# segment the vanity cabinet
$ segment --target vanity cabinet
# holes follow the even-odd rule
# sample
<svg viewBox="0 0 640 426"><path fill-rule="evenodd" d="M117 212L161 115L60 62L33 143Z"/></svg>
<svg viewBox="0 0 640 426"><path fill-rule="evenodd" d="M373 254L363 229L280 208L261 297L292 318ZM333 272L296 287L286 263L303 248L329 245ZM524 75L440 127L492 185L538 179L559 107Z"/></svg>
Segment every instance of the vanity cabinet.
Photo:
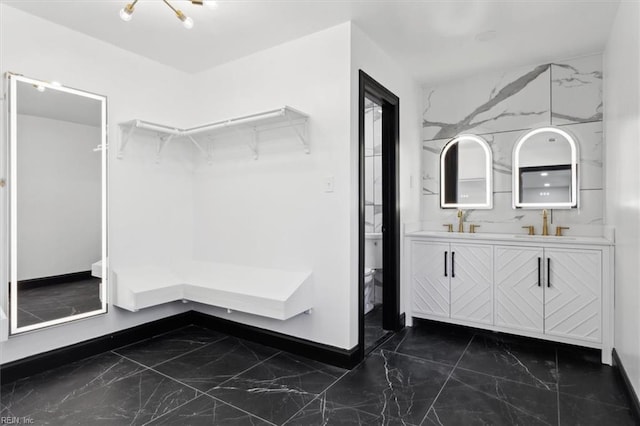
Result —
<svg viewBox="0 0 640 426"><path fill-rule="evenodd" d="M441 321L583 346L602 349L602 362L610 365L613 339L613 244L604 238L555 237L534 237L491 234L457 234L426 232L407 234L406 247L405 282L411 290L409 294L411 317Z"/></svg>
<svg viewBox="0 0 640 426"><path fill-rule="evenodd" d="M414 312L434 317L449 318L492 325L493 319L492 287L493 283L493 246L458 243L441 243L416 241L412 247L412 273L411 277L413 292L412 303Z"/></svg>
<svg viewBox="0 0 640 426"><path fill-rule="evenodd" d="M495 246L495 326L516 331L525 331L566 338L597 342L601 342L602 321L602 252L597 250L561 249L553 248Z"/></svg>

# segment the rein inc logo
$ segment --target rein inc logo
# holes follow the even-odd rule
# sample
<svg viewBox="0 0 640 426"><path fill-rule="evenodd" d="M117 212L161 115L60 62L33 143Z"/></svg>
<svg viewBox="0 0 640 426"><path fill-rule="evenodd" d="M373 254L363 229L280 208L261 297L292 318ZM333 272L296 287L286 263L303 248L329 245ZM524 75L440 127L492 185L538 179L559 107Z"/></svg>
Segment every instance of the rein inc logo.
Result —
<svg viewBox="0 0 640 426"><path fill-rule="evenodd" d="M0 417L0 425L19 425L23 424L27 425L30 424L34 424L34 420L32 418L28 417L6 416L2 416L4 417Z"/></svg>

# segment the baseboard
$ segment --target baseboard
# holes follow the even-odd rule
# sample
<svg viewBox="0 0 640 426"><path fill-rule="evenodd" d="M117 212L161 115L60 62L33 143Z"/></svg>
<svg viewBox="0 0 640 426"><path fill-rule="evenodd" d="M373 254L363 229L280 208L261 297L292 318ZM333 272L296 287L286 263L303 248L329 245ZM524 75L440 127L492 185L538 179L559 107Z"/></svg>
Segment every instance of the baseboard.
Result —
<svg viewBox="0 0 640 426"><path fill-rule="evenodd" d="M21 378L29 376L86 358L169 331L191 324L192 312L187 312L154 321L106 335L18 360L0 365L0 381L2 385L12 382Z"/></svg>
<svg viewBox="0 0 640 426"><path fill-rule="evenodd" d="M322 344L276 332L239 323L193 311L194 324L241 338L322 362L344 368L350 369L356 366L361 360L358 351L358 347L347 350L328 345Z"/></svg>
<svg viewBox="0 0 640 426"><path fill-rule="evenodd" d="M28 289L58 284L78 281L87 280L92 278L91 271L84 271L53 276L23 280L18 281L19 289Z"/></svg>
<svg viewBox="0 0 640 426"><path fill-rule="evenodd" d="M631 409L637 423L640 424L640 402L636 393L632 385L628 375L615 349L613 349L612 355L613 359L613 363L618 369L621 375L628 395L631 402Z"/></svg>
<svg viewBox="0 0 640 426"><path fill-rule="evenodd" d="M357 347L349 350L338 348L235 322L193 311L189 311L117 332L0 365L0 383L4 384L98 354L192 324L224 333L329 364L349 369L361 362Z"/></svg>

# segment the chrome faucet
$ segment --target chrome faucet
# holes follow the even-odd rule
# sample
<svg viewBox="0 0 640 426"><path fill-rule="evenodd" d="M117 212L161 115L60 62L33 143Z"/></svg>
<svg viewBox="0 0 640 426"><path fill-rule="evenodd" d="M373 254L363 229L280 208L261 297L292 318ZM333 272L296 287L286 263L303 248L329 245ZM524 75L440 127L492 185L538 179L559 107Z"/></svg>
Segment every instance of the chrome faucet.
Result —
<svg viewBox="0 0 640 426"><path fill-rule="evenodd" d="M458 211L457 215L459 220L458 223L458 232L460 233L464 233L464 215L462 210L458 210Z"/></svg>
<svg viewBox="0 0 640 426"><path fill-rule="evenodd" d="M548 228L548 219L547 210L545 209L543 209L543 217L542 234L543 236L547 236L549 235Z"/></svg>

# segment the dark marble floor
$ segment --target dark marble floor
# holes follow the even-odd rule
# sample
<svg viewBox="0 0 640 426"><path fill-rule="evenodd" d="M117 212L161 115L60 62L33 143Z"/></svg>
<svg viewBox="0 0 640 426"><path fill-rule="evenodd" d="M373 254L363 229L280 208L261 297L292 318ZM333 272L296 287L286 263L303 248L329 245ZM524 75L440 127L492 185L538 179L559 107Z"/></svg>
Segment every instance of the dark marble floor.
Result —
<svg viewBox="0 0 640 426"><path fill-rule="evenodd" d="M364 337L365 353L368 353L377 346L380 340L384 338L389 332L383 329L382 325L383 315L383 304L377 304L371 311L364 315Z"/></svg>
<svg viewBox="0 0 640 426"><path fill-rule="evenodd" d="M357 367L348 371L195 326L190 326L2 386L0 390L0 416L24 416L39 425L351 425L630 425L634 422L616 370L599 364L599 353L459 328L441 327L434 323L419 322L414 326L391 337L373 352Z"/></svg>
<svg viewBox="0 0 640 426"><path fill-rule="evenodd" d="M101 280L97 277L73 282L54 284L18 290L18 325L22 327L82 313L94 311L101 308L101 302L99 298L99 287Z"/></svg>

